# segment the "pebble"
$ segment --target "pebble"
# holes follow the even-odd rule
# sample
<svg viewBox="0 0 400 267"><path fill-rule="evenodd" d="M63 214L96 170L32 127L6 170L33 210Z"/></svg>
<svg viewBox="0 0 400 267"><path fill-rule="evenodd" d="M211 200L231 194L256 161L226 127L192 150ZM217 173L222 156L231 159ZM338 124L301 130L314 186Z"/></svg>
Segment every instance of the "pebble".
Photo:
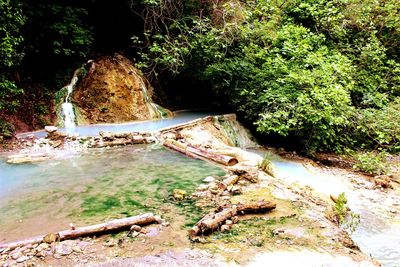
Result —
<svg viewBox="0 0 400 267"><path fill-rule="evenodd" d="M49 246L47 243L41 243L36 249L37 252L42 252L40 251L46 250L50 247Z"/></svg>
<svg viewBox="0 0 400 267"><path fill-rule="evenodd" d="M211 176L209 176L205 178L204 177L203 182L210 183L215 181L215 178Z"/></svg>
<svg viewBox="0 0 400 267"><path fill-rule="evenodd" d="M49 133L53 133L57 131L59 129L57 127L53 126L45 126L45 131Z"/></svg>
<svg viewBox="0 0 400 267"><path fill-rule="evenodd" d="M23 257L20 257L17 259L16 260L17 263L21 263L26 261L30 259L30 258L26 256L21 256Z"/></svg>
<svg viewBox="0 0 400 267"><path fill-rule="evenodd" d="M140 232L142 228L138 225L132 225L130 229L130 231L135 231Z"/></svg>
<svg viewBox="0 0 400 267"><path fill-rule="evenodd" d="M73 249L69 246L66 244L61 243L56 246L56 254L58 254L62 256L66 256L72 253L73 251Z"/></svg>
<svg viewBox="0 0 400 267"><path fill-rule="evenodd" d="M16 260L22 257L24 255L20 252L15 252L17 253L13 253L11 256L12 259L15 260Z"/></svg>

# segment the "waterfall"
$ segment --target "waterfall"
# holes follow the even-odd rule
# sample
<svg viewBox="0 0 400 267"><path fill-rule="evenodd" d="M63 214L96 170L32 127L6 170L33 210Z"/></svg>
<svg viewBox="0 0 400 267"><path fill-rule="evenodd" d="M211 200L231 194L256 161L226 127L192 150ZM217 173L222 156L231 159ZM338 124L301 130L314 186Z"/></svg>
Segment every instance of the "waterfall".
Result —
<svg viewBox="0 0 400 267"><path fill-rule="evenodd" d="M75 116L72 103L70 101L70 96L72 93L78 81L78 76L82 68L78 68L74 73L73 77L68 85L63 88L67 88L67 95L65 99L65 101L62 105L62 112L64 119L64 124L65 128L74 128L76 125L75 120Z"/></svg>
<svg viewBox="0 0 400 267"><path fill-rule="evenodd" d="M150 97L148 95L147 88L142 78L139 74L137 74L137 78L138 76L140 81L140 86L142 90L146 103L150 105L154 112L159 114L160 116L160 118L164 118L164 113L159 109L158 105L154 103Z"/></svg>

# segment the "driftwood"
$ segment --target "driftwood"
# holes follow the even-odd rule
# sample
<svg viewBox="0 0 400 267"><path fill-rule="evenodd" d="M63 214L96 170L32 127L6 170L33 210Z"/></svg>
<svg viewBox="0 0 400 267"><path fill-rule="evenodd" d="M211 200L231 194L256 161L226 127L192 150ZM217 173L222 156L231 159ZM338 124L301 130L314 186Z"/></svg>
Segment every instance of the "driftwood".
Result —
<svg viewBox="0 0 400 267"><path fill-rule="evenodd" d="M238 163L238 161L236 158L224 155L217 154L201 148L195 147L191 145L187 145L171 139L168 139L164 141L164 145L172 149L185 154L192 157L197 158L203 158L208 159L221 164L229 166L232 166Z"/></svg>
<svg viewBox="0 0 400 267"><path fill-rule="evenodd" d="M237 175L232 175L228 177L223 180L223 185L224 183L227 187L233 185L237 183L239 179L239 176Z"/></svg>
<svg viewBox="0 0 400 267"><path fill-rule="evenodd" d="M188 231L189 239L194 240L196 236L206 233L211 232L217 229L227 221L237 215L266 212L272 210L276 208L276 203L271 202L262 200L262 201L252 203L231 205L226 207L221 207L219 212L209 214L204 217L194 226Z"/></svg>
<svg viewBox="0 0 400 267"><path fill-rule="evenodd" d="M187 151L186 147L184 144L171 139L169 139L164 141L164 146L165 146L181 153L185 154L190 157L197 159L201 159L203 158L189 151Z"/></svg>
<svg viewBox="0 0 400 267"><path fill-rule="evenodd" d="M127 145L136 144L146 143L146 139L144 137L140 136L134 136L128 139L117 139L109 141L99 141L92 145L92 147L97 148L108 147L119 146L123 146Z"/></svg>
<svg viewBox="0 0 400 267"><path fill-rule="evenodd" d="M129 229L133 225L147 225L155 222L160 223L161 219L151 213L147 213L141 215L120 219L113 220L105 223L94 225L82 227L78 227L72 230L66 230L59 232L55 234L59 240L66 240L86 236L99 234L125 229ZM8 249L10 250L28 245L38 244L43 242L46 236L37 236L37 237L9 243L0 244L0 249Z"/></svg>
<svg viewBox="0 0 400 267"><path fill-rule="evenodd" d="M239 214L260 213L265 212L272 210L276 208L276 203L268 201L263 201L265 200L257 202L244 204L238 204L236 205L238 214Z"/></svg>

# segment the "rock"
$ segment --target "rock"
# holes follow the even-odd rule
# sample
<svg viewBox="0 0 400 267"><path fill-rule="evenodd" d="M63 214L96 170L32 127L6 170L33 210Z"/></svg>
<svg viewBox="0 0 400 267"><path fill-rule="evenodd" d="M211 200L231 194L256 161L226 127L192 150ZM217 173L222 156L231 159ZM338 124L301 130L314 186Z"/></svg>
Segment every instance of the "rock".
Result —
<svg viewBox="0 0 400 267"><path fill-rule="evenodd" d="M49 245L46 243L41 243L36 249L37 252L41 252L42 251L47 250L49 249Z"/></svg>
<svg viewBox="0 0 400 267"><path fill-rule="evenodd" d="M223 224L225 225L222 225L220 229L221 231L222 232L226 232L230 230L231 230L231 226L229 225Z"/></svg>
<svg viewBox="0 0 400 267"><path fill-rule="evenodd" d="M103 139L104 140L111 141L115 139L114 135L110 132L100 131L99 134Z"/></svg>
<svg viewBox="0 0 400 267"><path fill-rule="evenodd" d="M57 127L53 126L45 126L45 130L46 132L52 134L50 133L55 133L58 129Z"/></svg>
<svg viewBox="0 0 400 267"><path fill-rule="evenodd" d="M199 191L206 191L209 187L210 186L206 184L202 184L196 189Z"/></svg>
<svg viewBox="0 0 400 267"><path fill-rule="evenodd" d="M233 216L231 219L233 224L235 224L239 221L239 217L237 216Z"/></svg>
<svg viewBox="0 0 400 267"><path fill-rule="evenodd" d="M57 241L59 241L60 237L61 236L57 233L51 233L47 234L47 235L43 237L43 241L49 244L53 243Z"/></svg>
<svg viewBox="0 0 400 267"><path fill-rule="evenodd" d="M208 183L214 182L215 180L215 178L211 176L209 176L205 178L204 177L203 182Z"/></svg>
<svg viewBox="0 0 400 267"><path fill-rule="evenodd" d="M17 252L12 254L11 253L11 257L13 260L17 260L17 259L22 257L23 256L22 252Z"/></svg>
<svg viewBox="0 0 400 267"><path fill-rule="evenodd" d="M62 242L58 244L57 244L55 249L56 253L62 256L66 256L72 253L73 251L71 242Z"/></svg>
<svg viewBox="0 0 400 267"><path fill-rule="evenodd" d="M231 220L226 220L225 224L229 226L233 225L233 221Z"/></svg>
<svg viewBox="0 0 400 267"><path fill-rule="evenodd" d="M105 242L104 245L108 247L113 247L117 245L118 245L117 241L113 240L109 240Z"/></svg>
<svg viewBox="0 0 400 267"><path fill-rule="evenodd" d="M237 195L242 194L242 189L238 186L234 185L231 190L232 195Z"/></svg>
<svg viewBox="0 0 400 267"><path fill-rule="evenodd" d="M390 178L387 176L376 176L374 182L376 187L386 188L390 188L393 189L393 187L390 183Z"/></svg>
<svg viewBox="0 0 400 267"><path fill-rule="evenodd" d="M184 199L187 193L186 192L186 191L179 189L174 189L173 192L173 199L177 201L180 201Z"/></svg>
<svg viewBox="0 0 400 267"><path fill-rule="evenodd" d="M130 231L133 231L140 232L142 228L138 225L132 225L130 229Z"/></svg>
<svg viewBox="0 0 400 267"><path fill-rule="evenodd" d="M30 258L26 256L23 256L19 257L16 261L17 263L21 263L26 261L30 259Z"/></svg>
<svg viewBox="0 0 400 267"><path fill-rule="evenodd" d="M63 141L59 140L55 140L57 141L50 141L50 145L54 148L60 147L63 143Z"/></svg>

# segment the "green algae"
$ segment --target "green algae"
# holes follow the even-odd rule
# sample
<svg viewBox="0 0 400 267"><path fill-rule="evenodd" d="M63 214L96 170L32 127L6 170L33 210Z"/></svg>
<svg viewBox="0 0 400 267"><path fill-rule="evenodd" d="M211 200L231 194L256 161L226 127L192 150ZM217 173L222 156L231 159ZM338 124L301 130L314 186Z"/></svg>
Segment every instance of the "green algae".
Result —
<svg viewBox="0 0 400 267"><path fill-rule="evenodd" d="M15 220L48 216L54 219L54 224L64 225L66 220L83 225L114 218L121 218L147 212L153 212L165 218L173 220L177 215L184 216L186 225L191 227L202 215L202 210L194 206L193 200L185 200L181 202L172 201L170 197L174 189L183 189L189 194L193 192L205 177L211 175L225 175L224 169L206 162L189 158L177 153L169 151L163 148L153 149L146 145L109 149L92 150L79 156L57 161L36 164L30 173L21 177L21 184L12 195L0 203L1 218L0 223L0 235L13 228ZM31 234L39 234L43 230L38 227L37 232ZM20 226L22 230L25 226L23 221ZM23 168L23 164L14 168Z"/></svg>

